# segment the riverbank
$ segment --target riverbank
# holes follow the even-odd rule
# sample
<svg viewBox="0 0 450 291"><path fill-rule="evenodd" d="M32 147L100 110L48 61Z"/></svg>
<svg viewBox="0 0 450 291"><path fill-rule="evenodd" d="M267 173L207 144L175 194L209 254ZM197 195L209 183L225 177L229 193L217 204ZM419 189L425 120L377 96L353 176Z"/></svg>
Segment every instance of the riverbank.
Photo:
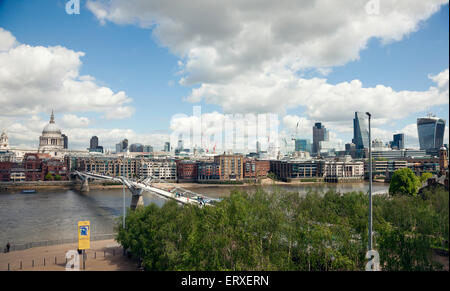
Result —
<svg viewBox="0 0 450 291"><path fill-rule="evenodd" d="M8 191L37 189L47 190L51 190L53 189L58 190L79 189L81 185L80 182L70 181L26 181L22 182L0 182L0 192L6 192ZM123 184L113 184L106 182L99 182L90 182L89 185L90 189L121 189Z"/></svg>
<svg viewBox="0 0 450 291"><path fill-rule="evenodd" d="M291 187L316 185L321 186L346 184L347 185L356 185L363 184L367 181L360 181L341 183L335 183L320 181L321 182L313 181L299 181L297 180L289 182L278 181L267 178L254 183L230 184L217 184L195 183L175 183L178 187L190 189L201 188L231 188L238 187L261 186L287 186ZM159 188L166 190L174 186L166 183L156 183L152 184ZM374 184L389 184L382 181L373 181Z"/></svg>
<svg viewBox="0 0 450 291"><path fill-rule="evenodd" d="M261 186L272 186L276 185L281 186L294 186L317 185L322 186L341 184L339 183L333 183L321 181L302 181L296 180L288 182L273 180L269 178L259 180L258 182L247 182L240 184L194 183L155 183L154 185L162 189L166 189L173 188L173 184L179 187L190 189L203 188L231 188L238 187ZM26 181L28 182L0 182L0 192L1 192L36 189L49 190L56 189L79 189L81 185L79 181L38 181L32 182ZM92 181L88 183L90 189L121 189L123 184L115 184L108 182ZM360 184L366 181L354 181L356 182L344 183L347 184ZM373 183L386 184L381 180L374 180Z"/></svg>
<svg viewBox="0 0 450 291"><path fill-rule="evenodd" d="M66 244L43 247L38 247L25 250L0 254L0 271L15 271L66 271L66 252L77 249L77 243ZM137 263L122 254L123 250L121 246L114 240L110 239L111 240L91 241L91 248L86 251L87 258L85 263L86 271L137 271ZM83 270L83 265L80 259L80 270Z"/></svg>

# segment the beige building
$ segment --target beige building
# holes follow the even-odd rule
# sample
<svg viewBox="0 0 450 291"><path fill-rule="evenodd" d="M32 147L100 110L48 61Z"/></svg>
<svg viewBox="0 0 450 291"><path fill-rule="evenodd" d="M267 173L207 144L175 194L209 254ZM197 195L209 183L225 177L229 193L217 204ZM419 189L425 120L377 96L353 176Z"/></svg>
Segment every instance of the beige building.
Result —
<svg viewBox="0 0 450 291"><path fill-rule="evenodd" d="M80 171L92 172L95 173L114 177L121 176L129 178L145 178L151 176L166 180L176 180L176 163L172 160L159 160L143 158L111 157L99 156L93 156L89 157L73 157L71 167Z"/></svg>
<svg viewBox="0 0 450 291"><path fill-rule="evenodd" d="M79 157L74 159L76 164L74 166L77 170L95 173L114 177L119 176L123 176L129 178L133 178L137 176L138 170L138 161L135 159L131 159L118 157L100 157L92 156L90 157Z"/></svg>
<svg viewBox="0 0 450 291"><path fill-rule="evenodd" d="M400 169L405 168L408 166L408 162L405 160L375 160L373 161L372 162L372 171L374 176L379 175L383 175L388 176L390 172L391 173L395 172L395 171ZM364 168L365 166L365 172L369 172L369 162L365 160Z"/></svg>
<svg viewBox="0 0 450 291"><path fill-rule="evenodd" d="M176 180L177 176L176 167L176 162L172 160L153 160L141 159L139 162L139 177L144 178L149 177L153 177L165 180Z"/></svg>
<svg viewBox="0 0 450 291"><path fill-rule="evenodd" d="M357 180L364 180L364 162L360 161L328 161L323 164L322 173L325 181L332 182L348 181Z"/></svg>
<svg viewBox="0 0 450 291"><path fill-rule="evenodd" d="M214 157L214 161L219 165L219 174L220 180L243 180L244 164L244 157L240 155L227 155L219 155Z"/></svg>

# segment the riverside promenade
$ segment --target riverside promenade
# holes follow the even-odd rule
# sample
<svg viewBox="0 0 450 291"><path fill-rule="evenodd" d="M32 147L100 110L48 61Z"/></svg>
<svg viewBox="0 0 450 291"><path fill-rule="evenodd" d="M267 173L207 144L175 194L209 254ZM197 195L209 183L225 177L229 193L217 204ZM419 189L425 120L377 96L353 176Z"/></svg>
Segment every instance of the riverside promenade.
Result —
<svg viewBox="0 0 450 291"><path fill-rule="evenodd" d="M35 271L66 271L66 252L77 249L77 243L68 244L56 245L45 247L37 247L19 251L12 251L8 253L0 253L0 271ZM86 251L87 258L85 263L86 271L138 271L137 264L134 260L122 255L123 249L114 239L109 240L91 241L91 248ZM83 269L82 256L80 256L80 271L84 271Z"/></svg>

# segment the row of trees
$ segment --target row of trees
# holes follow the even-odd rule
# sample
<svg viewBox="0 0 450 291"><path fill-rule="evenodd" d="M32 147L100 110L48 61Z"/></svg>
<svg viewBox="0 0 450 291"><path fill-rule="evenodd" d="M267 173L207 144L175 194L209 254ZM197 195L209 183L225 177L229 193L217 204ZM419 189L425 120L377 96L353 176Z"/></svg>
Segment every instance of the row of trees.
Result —
<svg viewBox="0 0 450 291"><path fill-rule="evenodd" d="M148 270L364 270L366 262L368 197L364 192L341 194L331 191L325 193L311 192L304 196L279 190L269 193L260 188L251 193L235 190L228 197L214 207L180 206L173 202L168 202L162 207L152 204L127 214L125 230L119 223L117 240L134 254L142 259L143 266ZM426 200L416 196L377 196L373 198L374 236L375 249L379 252L382 270L434 270L443 267L433 261L431 248L442 245L449 237L449 196L447 191L437 191L428 195Z"/></svg>
<svg viewBox="0 0 450 291"><path fill-rule="evenodd" d="M61 176L57 174L55 175L54 175L50 173L49 173L45 176L45 180L50 181L57 180L55 181L59 181L63 178Z"/></svg>

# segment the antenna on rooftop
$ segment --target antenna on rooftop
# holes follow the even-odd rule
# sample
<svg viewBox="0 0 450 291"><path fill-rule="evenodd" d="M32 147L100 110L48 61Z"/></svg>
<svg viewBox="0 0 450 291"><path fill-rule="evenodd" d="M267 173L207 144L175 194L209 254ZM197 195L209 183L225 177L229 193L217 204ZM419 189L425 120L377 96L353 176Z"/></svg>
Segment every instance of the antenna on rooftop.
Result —
<svg viewBox="0 0 450 291"><path fill-rule="evenodd" d="M436 117L435 114L433 114L430 107L428 106L426 110L427 110L427 117L430 117L428 118L432 117Z"/></svg>

